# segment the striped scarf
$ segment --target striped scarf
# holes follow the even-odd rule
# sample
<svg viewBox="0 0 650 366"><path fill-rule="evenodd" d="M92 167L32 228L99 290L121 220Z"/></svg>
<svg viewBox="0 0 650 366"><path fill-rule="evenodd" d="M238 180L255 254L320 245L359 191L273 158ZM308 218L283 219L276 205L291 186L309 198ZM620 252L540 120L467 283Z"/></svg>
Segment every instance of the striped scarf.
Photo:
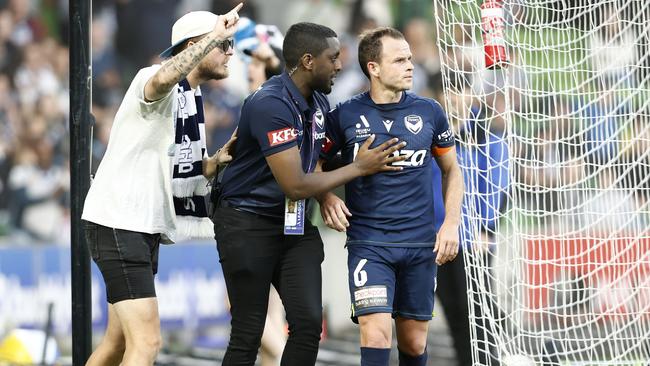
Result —
<svg viewBox="0 0 650 366"><path fill-rule="evenodd" d="M208 216L206 201L205 197L208 192L208 181L203 175L203 157L207 157L206 148L206 138L203 106L200 88L193 91L185 78L178 85L177 103L175 127L175 149L173 157L173 174L172 185L173 199L176 216L176 226L177 230L176 241L192 238L205 238L214 236L212 223Z"/></svg>

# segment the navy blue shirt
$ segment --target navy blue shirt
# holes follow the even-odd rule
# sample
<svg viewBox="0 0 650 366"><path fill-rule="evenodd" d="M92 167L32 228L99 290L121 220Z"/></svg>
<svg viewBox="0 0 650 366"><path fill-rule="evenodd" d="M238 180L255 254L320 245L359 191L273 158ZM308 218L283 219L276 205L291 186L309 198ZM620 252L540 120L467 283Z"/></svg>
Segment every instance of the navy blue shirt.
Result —
<svg viewBox="0 0 650 366"><path fill-rule="evenodd" d="M373 147L395 137L408 144L398 153L407 157L405 161L397 162L393 165L404 167L402 171L381 173L355 179L346 184L346 204L352 214L347 232L349 244L410 247L434 247L436 235L434 212L434 187L432 183L432 154L441 155L453 148L455 142L443 109L436 101L405 92L398 103L375 104L367 93L360 94L339 105L327 115L327 141L322 156L327 160L341 150L343 162L349 163L353 161L357 151L370 134L377 135Z"/></svg>
<svg viewBox="0 0 650 366"><path fill-rule="evenodd" d="M224 172L222 180L222 190L221 199L231 206L241 210L274 217L283 217L285 196L275 179L266 161L266 157L296 146L300 149L303 170L307 173L314 170L325 138L325 114L329 109L327 98L319 92L314 92L311 106L300 93L288 74L284 73L270 79L244 101L238 127L235 156Z"/></svg>

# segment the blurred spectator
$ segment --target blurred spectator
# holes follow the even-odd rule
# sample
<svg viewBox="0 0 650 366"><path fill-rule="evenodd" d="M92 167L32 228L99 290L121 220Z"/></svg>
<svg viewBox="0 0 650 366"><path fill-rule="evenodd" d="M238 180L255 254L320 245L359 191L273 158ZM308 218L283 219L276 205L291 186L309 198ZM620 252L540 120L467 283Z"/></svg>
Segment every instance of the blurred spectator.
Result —
<svg viewBox="0 0 650 366"><path fill-rule="evenodd" d="M327 96L331 105L335 106L339 103L345 101L369 88L369 83L368 78L364 75L358 62L358 36L366 30L376 28L379 24L372 16L368 15L366 9L369 2L361 0L356 0L352 8L352 15L348 27L349 33L339 33L340 49L339 59L342 65L342 69L337 76L331 92Z"/></svg>
<svg viewBox="0 0 650 366"><path fill-rule="evenodd" d="M241 98L230 91L223 80L207 82L206 87L202 88L205 102L204 106L206 116L205 118L207 142L207 148L214 151L228 141L238 122L241 104Z"/></svg>
<svg viewBox="0 0 650 366"><path fill-rule="evenodd" d="M103 15L93 18L91 36L93 80L93 98L94 102L101 106L105 107L119 104L122 96L121 91L122 85L119 71L117 54L116 54L111 41L113 34L111 28L110 21L104 13Z"/></svg>
<svg viewBox="0 0 650 366"><path fill-rule="evenodd" d="M435 44L435 35L430 22L420 18L413 18L406 23L404 30L405 37L410 46L413 57L411 58L414 65L414 79L413 91L418 94L433 97L433 91L429 89L430 80L436 78L441 71L440 58L439 59L438 49Z"/></svg>
<svg viewBox="0 0 650 366"><path fill-rule="evenodd" d="M467 76L453 74L448 92L448 117L457 137L456 149L466 188L462 207L464 220L461 231L461 250L467 251L466 261L454 261L439 268L437 277L438 285L437 293L444 311L459 365L466 366L472 365L472 352L478 356L477 363L483 365L498 365L494 338L489 329L487 309L494 314L498 312L492 290L492 263L495 256L498 221L506 207L510 184L510 150L507 140L505 97L504 93L495 93L485 100L474 99ZM434 197L435 207L436 227L440 226L444 218L445 208L441 197ZM433 165L434 187L441 184L439 167ZM470 309L468 303L472 306L473 322L470 322ZM467 270L473 272L468 283ZM472 333L476 342L472 349ZM497 320L503 317L494 315Z"/></svg>
<svg viewBox="0 0 650 366"><path fill-rule="evenodd" d="M21 61L19 48L16 45L11 39L14 25L11 13L7 10L0 10L0 73L11 75L14 74Z"/></svg>
<svg viewBox="0 0 650 366"><path fill-rule="evenodd" d="M622 172L621 173L625 178L622 183L624 187L635 192L637 201L639 207L646 211L647 216L646 220L650 219L650 210L647 208L650 203L650 174L647 173L650 171L650 110L639 113L631 124L624 139Z"/></svg>
<svg viewBox="0 0 650 366"><path fill-rule="evenodd" d="M41 44L33 43L25 46L23 54L23 64L17 69L14 80L14 83L19 94L19 100L23 108L31 109L31 106L34 106L40 95L49 94L55 94L63 88L59 83L56 76L53 71L52 67L43 51Z"/></svg>
<svg viewBox="0 0 650 366"><path fill-rule="evenodd" d="M66 243L69 237L67 230L69 215L68 151L69 77L68 47L62 46L58 27L54 26L63 2L50 0L39 1L7 0L0 7L0 222L0 234L6 234L7 225L15 230L8 232L30 240L42 240Z"/></svg>
<svg viewBox="0 0 650 366"><path fill-rule="evenodd" d="M69 186L68 172L62 166L53 164L53 146L42 134L40 138L35 138L29 146L23 145L17 150L15 164L9 175L9 187L12 199L11 204L11 222L14 228L25 232L38 239L49 241L59 239L61 225L64 216L63 207L60 202ZM45 124L43 120L38 125ZM44 127L35 127L39 129Z"/></svg>
<svg viewBox="0 0 650 366"><path fill-rule="evenodd" d="M14 26L11 35L11 39L13 43L20 47L25 46L34 41L39 41L45 35L47 30L39 19L32 14L34 2L23 0L9 0L8 8L12 14Z"/></svg>
<svg viewBox="0 0 650 366"><path fill-rule="evenodd" d="M331 106L335 106L339 103L349 99L353 96L360 93L369 88L368 80L363 73L358 63L358 58L357 39L345 34L339 37L341 44L339 60L341 61L342 67L341 71L337 76L331 92L328 96Z"/></svg>
<svg viewBox="0 0 650 366"><path fill-rule="evenodd" d="M627 114L629 109L629 100L625 101L619 101L614 90L606 89L597 95L597 99L590 99L584 96L577 100L574 109L581 117L585 119L586 125L590 127L584 131L584 143L583 147L587 162L591 171L614 160L619 153L620 131L622 120Z"/></svg>
<svg viewBox="0 0 650 366"><path fill-rule="evenodd" d="M593 69L602 75L599 81L600 87L604 89L617 88L632 88L637 85L633 68L638 60L636 45L636 30L632 27L632 23L624 23L616 12L615 5L610 4L605 6L600 15L600 21L603 26L592 32L589 40L590 50L590 55L593 60Z"/></svg>
<svg viewBox="0 0 650 366"><path fill-rule="evenodd" d="M623 187L624 176L621 176L614 166L601 168L596 174L595 187L590 190L584 206L584 214L580 216L582 220L580 228L589 233L606 237L632 235L642 232L649 226L638 205L634 192Z"/></svg>
<svg viewBox="0 0 650 366"><path fill-rule="evenodd" d="M0 74L0 212L8 209L8 205L9 193L7 187L8 176L11 165L11 158L13 153L17 124L18 113L15 102L11 91L9 78L5 74Z"/></svg>

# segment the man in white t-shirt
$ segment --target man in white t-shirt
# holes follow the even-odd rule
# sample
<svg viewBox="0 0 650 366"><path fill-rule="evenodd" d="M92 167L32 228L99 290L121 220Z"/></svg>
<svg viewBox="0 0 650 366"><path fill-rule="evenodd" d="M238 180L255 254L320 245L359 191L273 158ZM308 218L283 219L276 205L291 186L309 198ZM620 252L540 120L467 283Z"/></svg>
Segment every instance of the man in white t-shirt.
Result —
<svg viewBox="0 0 650 366"><path fill-rule="evenodd" d="M229 150L234 137L212 157L206 153L203 114L199 85L211 79L222 79L228 76L228 61L233 52L231 39L237 27L241 3L227 14L219 16L203 11L189 13L177 20L172 29L172 46L162 53L162 57L172 57L161 65L156 65L140 70L132 82L115 117L107 149L87 196L82 217L86 225L86 237L92 257L102 273L105 282L108 305L108 324L104 338L86 365L153 365L161 343L158 307L154 285L154 276L157 271L159 242L172 243L193 222L199 226L202 218L189 216L187 204L193 195L201 195L193 188L216 174L217 166L232 160ZM188 214L186 222L179 219ZM192 131L184 131L191 124ZM184 196L176 191L186 191Z"/></svg>

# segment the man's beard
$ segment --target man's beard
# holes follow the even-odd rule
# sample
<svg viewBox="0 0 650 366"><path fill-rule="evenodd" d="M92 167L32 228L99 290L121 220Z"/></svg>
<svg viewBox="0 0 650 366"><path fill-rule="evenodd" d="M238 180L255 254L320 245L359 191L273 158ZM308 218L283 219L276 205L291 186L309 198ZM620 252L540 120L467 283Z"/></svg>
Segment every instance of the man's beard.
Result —
<svg viewBox="0 0 650 366"><path fill-rule="evenodd" d="M322 93L325 94L329 94L331 91L332 87L331 82L331 78L327 77L318 81L316 84L312 89Z"/></svg>
<svg viewBox="0 0 650 366"><path fill-rule="evenodd" d="M221 66L217 68L215 68L201 67L200 72L203 77L201 78L208 80L219 80L227 78L229 75L229 71L225 66Z"/></svg>

